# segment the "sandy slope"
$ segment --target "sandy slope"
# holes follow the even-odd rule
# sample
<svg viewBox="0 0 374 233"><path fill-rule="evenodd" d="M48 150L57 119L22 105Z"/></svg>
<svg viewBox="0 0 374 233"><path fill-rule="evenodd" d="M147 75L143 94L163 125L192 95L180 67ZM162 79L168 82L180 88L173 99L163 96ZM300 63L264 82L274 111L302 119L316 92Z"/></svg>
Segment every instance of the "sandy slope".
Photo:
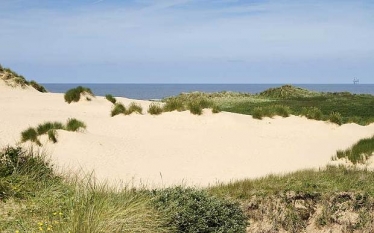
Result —
<svg viewBox="0 0 374 233"><path fill-rule="evenodd" d="M110 117L111 103L103 97L97 97L90 102L85 101L71 104L64 103L63 94L47 93L40 93L30 89L26 90L10 88L0 84L0 147L20 141L20 132L30 126L34 126L45 121L65 121L72 116L85 122L89 128L82 133L58 131L58 144L46 143L45 148L56 164L63 168L82 169L86 171L94 170L97 177L101 180L107 179L111 182L121 181L138 185L139 181L150 185L164 186L183 183L197 185L213 184L218 181L226 182L231 180L263 176L270 173L281 173L306 168L317 168L327 164L337 149L344 149L360 139L374 134L374 124L365 127L354 124L339 126L329 123L309 120L299 117L280 118L256 120L249 116L224 112L214 115L207 109L202 116L195 116L187 112L177 112L165 113L159 116L138 115ZM146 101L136 101L143 105L145 113L150 102ZM123 98L116 98L127 105L134 100Z"/></svg>

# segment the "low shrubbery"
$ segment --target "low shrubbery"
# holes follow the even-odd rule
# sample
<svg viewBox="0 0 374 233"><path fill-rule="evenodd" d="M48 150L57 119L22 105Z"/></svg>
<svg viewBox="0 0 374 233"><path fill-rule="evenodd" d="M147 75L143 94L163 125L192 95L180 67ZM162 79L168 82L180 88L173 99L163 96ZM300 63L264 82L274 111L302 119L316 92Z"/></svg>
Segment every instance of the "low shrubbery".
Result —
<svg viewBox="0 0 374 233"><path fill-rule="evenodd" d="M154 115L160 115L163 111L162 106L161 108L160 104L156 103L152 103L149 105L148 112L149 114Z"/></svg>
<svg viewBox="0 0 374 233"><path fill-rule="evenodd" d="M125 113L127 115L129 115L135 112L135 113L142 114L142 112L143 110L141 105L137 103L133 102L131 102L127 109Z"/></svg>
<svg viewBox="0 0 374 233"><path fill-rule="evenodd" d="M77 102L80 100L81 96L81 95L85 95L94 96L93 92L88 88L80 86L77 87L72 89L71 89L66 92L64 96L65 101L69 103L69 104L72 102Z"/></svg>
<svg viewBox="0 0 374 233"><path fill-rule="evenodd" d="M322 120L323 115L321 110L319 108L315 107L303 107L301 113L301 115L303 115L309 119L320 120Z"/></svg>
<svg viewBox="0 0 374 233"><path fill-rule="evenodd" d="M343 121L340 113L338 112L332 112L329 116L329 121L333 123L335 123L339 125L342 125Z"/></svg>
<svg viewBox="0 0 374 233"><path fill-rule="evenodd" d="M188 233L203 232L233 232L237 233L241 232L245 232L246 226L246 218L239 206L239 204L212 196L210 196L207 192L190 188L175 187L158 191L154 191L154 203L157 209L167 216L167 225L175 228L175 232L184 232Z"/></svg>
<svg viewBox="0 0 374 233"><path fill-rule="evenodd" d="M111 115L112 117L120 114L124 114L126 113L126 109L124 105L122 103L116 102L118 103L115 103L111 111Z"/></svg>
<svg viewBox="0 0 374 233"><path fill-rule="evenodd" d="M86 128L86 126L83 122L78 120L74 118L70 118L69 120L68 118L66 125L61 124L63 123L57 122L46 122L42 124L39 124L36 128L30 127L27 129L21 132L21 142L25 142L30 141L35 143L40 146L42 145L39 139L39 136L47 134L48 135L48 139L54 143L58 142L57 141L57 130L62 130L73 131L73 132L81 130Z"/></svg>
<svg viewBox="0 0 374 233"><path fill-rule="evenodd" d="M252 117L256 119L261 119L264 117L272 117L278 115L278 116L287 117L291 114L291 110L290 109L288 106L280 105L271 105L273 106L255 107L252 112Z"/></svg>
<svg viewBox="0 0 374 233"><path fill-rule="evenodd" d="M111 95L112 94L108 94L104 96L106 97L105 98L109 101L114 104L116 103L116 98Z"/></svg>
<svg viewBox="0 0 374 233"><path fill-rule="evenodd" d="M45 87L36 82L37 81L31 80L29 83L33 88L40 92L44 93L48 92L45 88Z"/></svg>
<svg viewBox="0 0 374 233"><path fill-rule="evenodd" d="M177 98L170 98L166 100L164 105L163 107L163 111L168 112L175 111L175 110L179 111L183 111L187 109L185 107L183 101Z"/></svg>

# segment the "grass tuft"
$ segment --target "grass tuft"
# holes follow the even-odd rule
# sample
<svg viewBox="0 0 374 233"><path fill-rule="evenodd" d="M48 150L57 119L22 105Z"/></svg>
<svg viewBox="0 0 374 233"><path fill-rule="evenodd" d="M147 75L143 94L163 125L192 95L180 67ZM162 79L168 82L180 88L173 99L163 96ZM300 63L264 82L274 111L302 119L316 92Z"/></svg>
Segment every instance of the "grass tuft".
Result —
<svg viewBox="0 0 374 233"><path fill-rule="evenodd" d="M36 129L32 127L29 127L29 128L21 132L21 141L23 142L30 141L34 142L38 145L40 146L41 144L39 140L38 139L38 134Z"/></svg>
<svg viewBox="0 0 374 233"><path fill-rule="evenodd" d="M342 120L341 114L338 112L331 112L331 114L329 116L329 121L333 123L335 123L339 125L342 125L343 121Z"/></svg>
<svg viewBox="0 0 374 233"><path fill-rule="evenodd" d="M149 105L148 112L149 114L154 115L160 115L163 111L162 106L161 108L160 104L156 103L152 103Z"/></svg>
<svg viewBox="0 0 374 233"><path fill-rule="evenodd" d="M202 113L202 109L203 109L201 105L200 106L199 102L193 101L194 102L190 102L188 105L188 108L192 114L197 115L201 115Z"/></svg>
<svg viewBox="0 0 374 233"><path fill-rule="evenodd" d="M137 103L133 102L131 102L129 106L125 112L126 115L129 115L135 112L135 113L142 114L142 112L143 110L141 105Z"/></svg>
<svg viewBox="0 0 374 233"><path fill-rule="evenodd" d="M53 129L54 130L60 129L64 129L64 127L62 123L58 122L46 122L42 124L40 124L38 125L36 130L37 130L38 135L46 134L49 131Z"/></svg>
<svg viewBox="0 0 374 233"><path fill-rule="evenodd" d="M118 103L115 103L111 111L111 115L112 117L120 114L124 114L126 113L126 109L124 105L122 103L116 102Z"/></svg>
<svg viewBox="0 0 374 233"><path fill-rule="evenodd" d="M174 110L180 111L184 111L186 109L183 103L183 101L177 98L170 98L168 99L167 99L163 107L163 111L167 112L176 111Z"/></svg>
<svg viewBox="0 0 374 233"><path fill-rule="evenodd" d="M370 138L365 138L360 140L349 148L345 150L338 150L336 153L336 158L340 159L342 158L346 158L354 164L361 163L365 163L368 159L369 157L373 156L374 150L374 136Z"/></svg>
<svg viewBox="0 0 374 233"><path fill-rule="evenodd" d="M49 140L53 142L53 143L57 143L57 131L54 129L52 129L48 131L48 136Z"/></svg>
<svg viewBox="0 0 374 233"><path fill-rule="evenodd" d="M29 83L33 88L40 92L44 93L48 92L45 88L45 87L36 82L37 81L31 80Z"/></svg>
<svg viewBox="0 0 374 233"><path fill-rule="evenodd" d="M76 132L74 131L78 131L82 129L86 129L86 125L81 121L78 120L74 118L69 118L67 121L66 126L66 130Z"/></svg>
<svg viewBox="0 0 374 233"><path fill-rule="evenodd" d="M93 92L88 88L80 86L77 87L72 89L71 89L66 92L64 96L65 101L69 103L69 104L72 102L77 102L79 101L82 94L91 95L89 96L94 96Z"/></svg>
<svg viewBox="0 0 374 233"><path fill-rule="evenodd" d="M109 101L114 104L116 103L116 98L111 95L112 94L108 94L104 96L106 97L105 98Z"/></svg>

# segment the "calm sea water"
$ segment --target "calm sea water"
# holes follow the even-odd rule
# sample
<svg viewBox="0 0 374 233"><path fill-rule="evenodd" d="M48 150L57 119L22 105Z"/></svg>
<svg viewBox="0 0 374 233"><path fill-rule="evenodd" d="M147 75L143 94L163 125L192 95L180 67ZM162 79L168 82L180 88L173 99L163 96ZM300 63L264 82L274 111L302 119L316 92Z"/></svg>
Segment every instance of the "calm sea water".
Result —
<svg viewBox="0 0 374 233"><path fill-rule="evenodd" d="M63 93L70 89L80 85L90 88L96 96L103 96L107 94L112 94L113 96L124 97L143 100L154 99L161 99L170 96L177 95L183 92L201 91L206 92L230 91L252 93L252 94L261 92L269 88L282 86L284 84L87 84L81 83L83 84L43 84L48 91L55 93ZM357 94L369 94L374 95L374 84L360 84L356 85L350 84L295 84L295 86L315 91L324 92L342 92L346 91Z"/></svg>

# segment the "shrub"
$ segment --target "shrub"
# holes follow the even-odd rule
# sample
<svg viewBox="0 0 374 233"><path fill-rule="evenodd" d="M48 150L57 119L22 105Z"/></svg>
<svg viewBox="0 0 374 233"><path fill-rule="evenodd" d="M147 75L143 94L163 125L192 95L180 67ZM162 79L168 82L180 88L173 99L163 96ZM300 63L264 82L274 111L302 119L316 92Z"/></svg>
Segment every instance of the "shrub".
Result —
<svg viewBox="0 0 374 233"><path fill-rule="evenodd" d="M201 115L202 113L202 108L200 104L198 103L200 102L192 101L194 102L190 102L188 105L188 108L192 114L197 115Z"/></svg>
<svg viewBox="0 0 374 233"><path fill-rule="evenodd" d="M262 119L264 116L264 112L262 107L255 107L252 113L252 117L255 119Z"/></svg>
<svg viewBox="0 0 374 233"><path fill-rule="evenodd" d="M16 77L13 79L15 83L23 87L27 86L28 84L28 83L25 79L25 78L21 76L22 77Z"/></svg>
<svg viewBox="0 0 374 233"><path fill-rule="evenodd" d="M75 132L76 131L77 131L81 129L86 129L86 125L83 122L78 120L74 118L69 118L66 125L66 130Z"/></svg>
<svg viewBox="0 0 374 233"><path fill-rule="evenodd" d="M164 106L163 107L163 111L167 112L176 111L174 110L180 111L184 111L185 109L185 107L183 103L180 99L174 98L170 98L168 99L167 99Z"/></svg>
<svg viewBox="0 0 374 233"><path fill-rule="evenodd" d="M343 158L347 158L349 160L354 164L360 163L364 163L369 157L373 155L374 151L374 136L370 138L366 138L362 139L349 148L343 151L344 150L338 150L336 153L336 157L339 159Z"/></svg>
<svg viewBox="0 0 374 233"><path fill-rule="evenodd" d="M303 107L302 109L302 113L300 113L308 118L308 119L321 120L323 115L321 110L319 108L315 107L308 107L310 108Z"/></svg>
<svg viewBox="0 0 374 233"><path fill-rule="evenodd" d="M93 96L94 96L93 92L88 88L80 86L77 87L72 89L71 89L66 92L64 96L65 101L69 103L70 104L72 102L78 102L80 100L81 94L87 94Z"/></svg>
<svg viewBox="0 0 374 233"><path fill-rule="evenodd" d="M149 106L148 111L149 114L154 115L158 115L162 113L163 111L162 106L161 108L160 104L155 103L151 103Z"/></svg>
<svg viewBox="0 0 374 233"><path fill-rule="evenodd" d="M154 204L157 209L165 214L168 220L167 224L176 228L176 232L184 232L188 233L197 232L245 232L246 226L246 218L238 204L222 199L217 198L209 195L206 191L202 191L190 188L175 187L158 191L154 191Z"/></svg>
<svg viewBox="0 0 374 233"><path fill-rule="evenodd" d="M212 113L217 113L221 112L221 110L219 106L217 105L213 105L212 108Z"/></svg>
<svg viewBox="0 0 374 233"><path fill-rule="evenodd" d="M333 123L335 123L339 125L343 124L342 123L342 118L340 113L338 112L332 112L329 116L329 121Z"/></svg>
<svg viewBox="0 0 374 233"><path fill-rule="evenodd" d="M126 112L124 113L127 115L129 115L134 112L141 114L142 114L143 109L142 108L140 104L134 102L130 103L130 104Z"/></svg>
<svg viewBox="0 0 374 233"><path fill-rule="evenodd" d="M117 115L120 114L124 114L126 113L126 109L124 105L121 103L117 103L119 102L115 103L113 109L112 107L111 115L112 117Z"/></svg>
<svg viewBox="0 0 374 233"><path fill-rule="evenodd" d="M38 137L38 133L37 132L34 128L30 127L24 131L21 132L21 141L23 142L30 141L34 142L38 145L40 146L41 144L37 137Z"/></svg>
<svg viewBox="0 0 374 233"><path fill-rule="evenodd" d="M33 88L40 92L44 93L48 92L45 88L45 87L36 82L37 81L31 80L29 83Z"/></svg>
<svg viewBox="0 0 374 233"><path fill-rule="evenodd" d="M105 94L105 98L109 101L114 104L116 103L116 101L115 96L114 98L111 94L107 94L106 96Z"/></svg>
<svg viewBox="0 0 374 233"><path fill-rule="evenodd" d="M289 117L289 116L291 112L290 108L288 106L280 105L275 105L274 108L275 108L274 111L275 109L275 114L283 117Z"/></svg>

